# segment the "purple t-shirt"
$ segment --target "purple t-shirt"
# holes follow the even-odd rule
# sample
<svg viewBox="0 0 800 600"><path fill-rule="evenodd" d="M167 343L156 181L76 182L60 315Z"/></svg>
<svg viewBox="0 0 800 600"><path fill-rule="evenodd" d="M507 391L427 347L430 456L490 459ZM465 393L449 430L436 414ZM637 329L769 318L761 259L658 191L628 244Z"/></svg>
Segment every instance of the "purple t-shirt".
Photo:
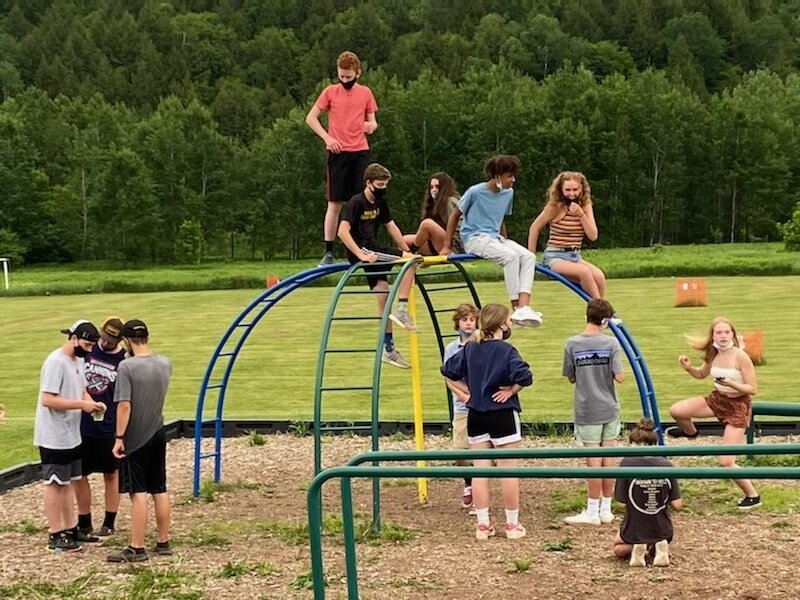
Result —
<svg viewBox="0 0 800 600"><path fill-rule="evenodd" d="M86 390L96 402L101 402L106 405L106 410L103 420L99 422L93 420L92 415L83 412L81 422L81 436L111 439L115 438L116 417L116 405L114 401L114 392L117 375L118 366L125 356L125 351L122 347L118 352L107 352L100 347L100 343L96 343L91 352L85 359L84 373L87 384Z"/></svg>

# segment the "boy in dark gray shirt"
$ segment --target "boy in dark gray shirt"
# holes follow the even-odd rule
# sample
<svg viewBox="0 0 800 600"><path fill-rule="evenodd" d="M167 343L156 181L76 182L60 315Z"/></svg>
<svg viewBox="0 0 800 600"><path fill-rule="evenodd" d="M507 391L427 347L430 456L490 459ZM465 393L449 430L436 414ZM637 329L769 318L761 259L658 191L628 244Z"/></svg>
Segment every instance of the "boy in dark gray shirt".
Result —
<svg viewBox="0 0 800 600"><path fill-rule="evenodd" d="M166 487L166 441L163 429L163 408L172 369L170 361L164 356L151 353L148 345L150 332L141 320L130 320L123 325L122 334L129 356L119 364L114 400L117 405L116 438L113 453L120 461L120 493L130 493L131 505L131 541L129 547L107 556L108 562L139 562L149 560L143 544L147 522L147 493L151 494L154 502L157 527L157 543L154 551L161 555L170 555L169 532L171 509Z"/></svg>
<svg viewBox="0 0 800 600"><path fill-rule="evenodd" d="M620 432L619 405L614 382L621 383L624 379L621 363L621 347L614 337L603 335L603 331L614 314L614 310L610 303L602 299L594 299L588 303L586 312L587 324L583 332L568 339L565 346L562 373L574 385L574 419L576 439L585 446L614 446ZM614 519L611 509L611 505L614 483L613 479L589 479L588 484L588 498L586 511L564 519L569 524L598 526L602 523L611 523ZM614 460L610 458L587 458L587 466L613 466Z"/></svg>

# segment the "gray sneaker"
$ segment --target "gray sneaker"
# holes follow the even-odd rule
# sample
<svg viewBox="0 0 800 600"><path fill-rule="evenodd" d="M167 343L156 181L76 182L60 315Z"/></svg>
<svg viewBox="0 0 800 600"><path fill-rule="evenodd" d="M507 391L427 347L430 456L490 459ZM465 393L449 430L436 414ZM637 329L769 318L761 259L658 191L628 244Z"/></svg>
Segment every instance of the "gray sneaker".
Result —
<svg viewBox="0 0 800 600"><path fill-rule="evenodd" d="M394 348L389 352L384 346L382 354L382 362L386 363L393 366L404 369L409 369L410 367L409 363L405 360L396 348Z"/></svg>
<svg viewBox="0 0 800 600"><path fill-rule="evenodd" d="M405 306L398 305L398 306L390 315L390 319L395 323L403 327L408 331L415 332L419 331L418 327L417 327Z"/></svg>
<svg viewBox="0 0 800 600"><path fill-rule="evenodd" d="M320 261L317 266L324 266L333 264L336 262L334 254L331 252L326 252Z"/></svg>

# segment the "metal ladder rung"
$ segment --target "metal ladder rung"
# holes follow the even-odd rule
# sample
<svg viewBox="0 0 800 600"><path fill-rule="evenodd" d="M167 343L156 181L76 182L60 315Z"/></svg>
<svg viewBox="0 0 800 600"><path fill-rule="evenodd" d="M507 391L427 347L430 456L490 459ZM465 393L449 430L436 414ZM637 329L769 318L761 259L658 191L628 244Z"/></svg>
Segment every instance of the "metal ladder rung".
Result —
<svg viewBox="0 0 800 600"><path fill-rule="evenodd" d="M326 353L374 353L376 348L372 348L339 348L329 349L331 348L325 350Z"/></svg>
<svg viewBox="0 0 800 600"><path fill-rule="evenodd" d="M429 287L425 288L427 292L442 291L452 290L459 289L465 289L471 287L466 284L455 284L451 286Z"/></svg>
<svg viewBox="0 0 800 600"><path fill-rule="evenodd" d="M370 391L374 388L371 386L329 386L325 387L321 387L319 391Z"/></svg>
<svg viewBox="0 0 800 600"><path fill-rule="evenodd" d="M371 430L371 425L365 425L361 426L324 426L319 428L319 432L336 431L366 431Z"/></svg>
<svg viewBox="0 0 800 600"><path fill-rule="evenodd" d="M236 327L241 328L245 327L249 327L253 326L253 323L251 322L249 323L241 323L236 325Z"/></svg>
<svg viewBox="0 0 800 600"><path fill-rule="evenodd" d="M216 457L220 454L215 452L213 453L211 453L201 454L200 457L202 459L214 457Z"/></svg>
<svg viewBox="0 0 800 600"><path fill-rule="evenodd" d="M220 357L227 357L235 355L235 352L231 352L233 351L229 352L223 352L218 354L217 356Z"/></svg>
<svg viewBox="0 0 800 600"><path fill-rule="evenodd" d="M331 321L355 321L374 320L378 320L382 319L382 316L343 316L339 317L331 317Z"/></svg>
<svg viewBox="0 0 800 600"><path fill-rule="evenodd" d="M207 385L205 389L208 390L222 388L224 384L220 383L218 384Z"/></svg>

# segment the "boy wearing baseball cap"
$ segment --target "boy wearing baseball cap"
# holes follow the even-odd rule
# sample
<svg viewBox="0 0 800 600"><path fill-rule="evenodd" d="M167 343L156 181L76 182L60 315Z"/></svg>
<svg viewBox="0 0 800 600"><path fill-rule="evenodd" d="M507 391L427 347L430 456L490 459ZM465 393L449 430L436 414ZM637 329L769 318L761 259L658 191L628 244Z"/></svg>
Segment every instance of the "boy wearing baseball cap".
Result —
<svg viewBox="0 0 800 600"><path fill-rule="evenodd" d="M81 465L79 449L81 441L80 430L81 411L91 413L103 410L105 406L93 400L86 391L86 383L84 375L84 359L99 338L99 333L93 324L85 320L78 320L71 327L60 331L68 336L65 342L45 359L40 372L40 388L34 427L34 444L39 448L44 486L44 510L48 525L48 549L59 552L74 552L82 550L82 542L92 541L79 532L74 507L74 496L71 482L81 478Z"/></svg>

